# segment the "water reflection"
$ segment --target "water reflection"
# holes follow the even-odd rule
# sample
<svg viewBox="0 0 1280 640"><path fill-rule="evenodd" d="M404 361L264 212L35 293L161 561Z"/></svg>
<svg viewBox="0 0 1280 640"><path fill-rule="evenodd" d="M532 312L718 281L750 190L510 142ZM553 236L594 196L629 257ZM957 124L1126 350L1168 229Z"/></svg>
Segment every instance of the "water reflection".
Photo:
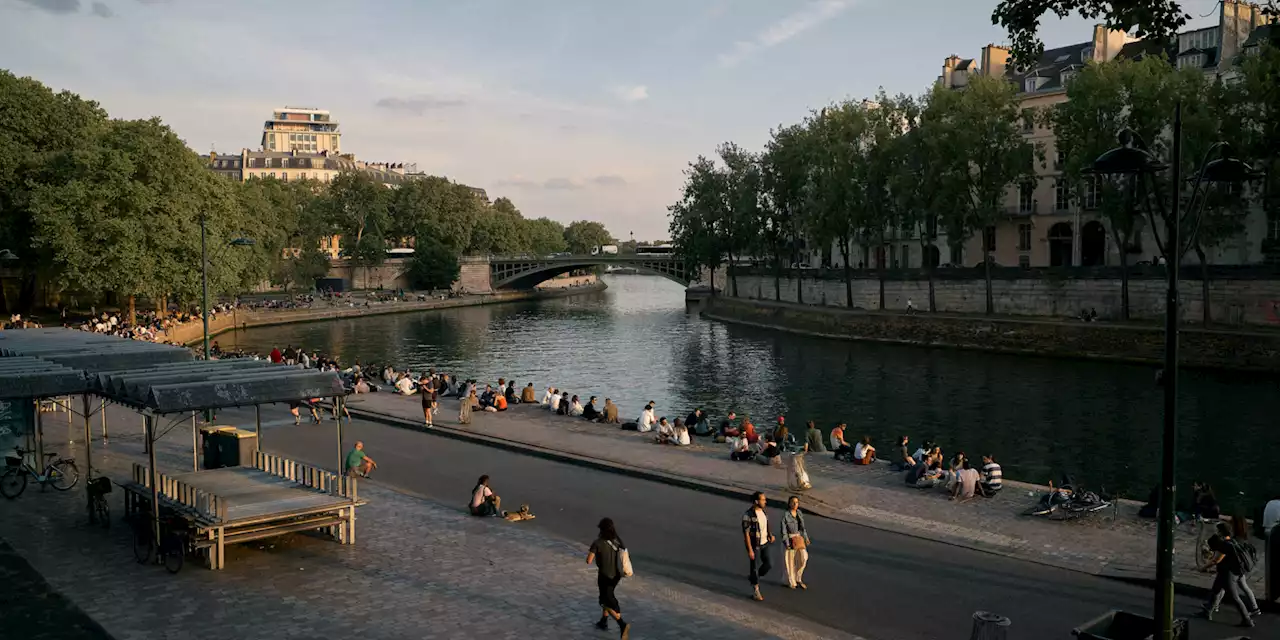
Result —
<svg viewBox="0 0 1280 640"><path fill-rule="evenodd" d="M995 355L975 352L836 342L710 322L685 312L682 289L663 278L616 275L605 292L566 299L256 329L220 338L222 344L262 350L293 343L337 355L343 362L394 362L421 370L429 366L483 380L514 377L521 386L530 379L541 392L549 383L580 396L612 397L629 418L647 401L656 401L659 415L682 416L698 405L719 416L732 409L764 424L785 413L794 430L811 418L826 429L837 421L849 422L852 436L870 435L884 449L898 435L937 440L947 450L997 454L1010 477L1044 481L1068 471L1092 487L1105 486L1141 500L1154 483L1158 465L1161 397L1150 367ZM1259 499L1280 489L1261 453L1280 446L1274 423L1274 378L1190 371L1185 373L1181 402L1180 478L1203 478L1215 484L1225 505L1235 505L1244 491Z"/></svg>

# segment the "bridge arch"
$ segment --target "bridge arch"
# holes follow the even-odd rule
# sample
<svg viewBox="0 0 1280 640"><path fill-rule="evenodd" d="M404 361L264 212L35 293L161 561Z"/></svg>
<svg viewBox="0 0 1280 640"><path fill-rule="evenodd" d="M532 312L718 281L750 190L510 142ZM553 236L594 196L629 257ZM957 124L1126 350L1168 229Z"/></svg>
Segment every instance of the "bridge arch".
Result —
<svg viewBox="0 0 1280 640"><path fill-rule="evenodd" d="M666 257L652 258L605 256L577 256L542 260L490 259L490 282L492 290L513 289L531 289L540 283L567 272L601 266L624 266L648 273L661 276L686 287L692 282L687 268L682 260Z"/></svg>

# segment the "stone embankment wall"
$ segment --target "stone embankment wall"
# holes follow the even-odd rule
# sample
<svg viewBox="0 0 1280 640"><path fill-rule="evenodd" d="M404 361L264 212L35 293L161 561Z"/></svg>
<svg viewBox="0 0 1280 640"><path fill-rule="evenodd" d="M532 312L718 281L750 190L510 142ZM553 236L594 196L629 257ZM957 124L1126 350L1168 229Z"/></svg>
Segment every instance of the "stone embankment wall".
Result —
<svg viewBox="0 0 1280 640"><path fill-rule="evenodd" d="M1029 355L1069 357L1157 364L1163 359L1164 333L1160 327L936 314L861 311L755 300L750 301L719 295L705 300L702 314L711 319L820 337L910 345L951 347ZM1181 364L1194 367L1280 372L1280 332L1233 332L1188 328L1180 332Z"/></svg>
<svg viewBox="0 0 1280 640"><path fill-rule="evenodd" d="M456 298L437 299L420 302L387 302L371 303L369 307L363 306L363 299L357 296L357 306L327 305L304 309L241 309L217 314L210 318L210 335L214 336L230 330L295 323L320 321L396 313L402 313L561 297L600 291L607 287L592 276L583 276L577 278L552 281L534 291L507 291L484 295L469 295ZM187 344L201 342L203 335L203 324L198 321L184 324L169 331L163 340Z"/></svg>
<svg viewBox="0 0 1280 640"><path fill-rule="evenodd" d="M1018 277L1020 270L1003 269L993 280L994 307L997 314L1061 318L1078 316L1081 310L1095 309L1101 319L1121 319L1121 281L1116 277L1085 277L1027 274ZM1280 277L1209 279L1212 320L1218 324L1280 327ZM935 297L938 313L985 314L985 282L979 270L967 270L963 279L941 273L935 281ZM781 279L781 300L796 302L798 285L803 304L846 308L846 285L839 277L793 279L785 277ZM1129 284L1131 319L1163 319L1167 286L1161 272L1146 273L1135 273ZM928 280L918 274L894 277L885 281L885 309L905 311L909 299L917 309L928 309ZM853 308L871 310L879 309L879 284L873 272L861 271L853 281ZM770 274L737 276L738 298L775 300L775 280ZM1183 322L1198 323L1202 319L1202 291L1199 279L1183 279L1180 289ZM726 297L734 291L723 269L716 272L715 287Z"/></svg>

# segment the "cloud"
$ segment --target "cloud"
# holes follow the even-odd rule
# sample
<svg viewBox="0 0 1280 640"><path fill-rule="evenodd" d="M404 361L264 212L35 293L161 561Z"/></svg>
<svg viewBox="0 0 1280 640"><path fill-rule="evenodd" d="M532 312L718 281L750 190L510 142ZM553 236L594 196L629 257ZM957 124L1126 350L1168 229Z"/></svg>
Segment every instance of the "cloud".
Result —
<svg viewBox="0 0 1280 640"><path fill-rule="evenodd" d="M56 14L67 14L76 13L80 10L81 4L80 0L20 0L20 1L40 9Z"/></svg>
<svg viewBox="0 0 1280 640"><path fill-rule="evenodd" d="M409 98L389 97L380 99L375 103L376 107L389 110L406 112L419 116L430 110L447 109L466 105L467 101L460 98L445 98L430 96L418 96Z"/></svg>
<svg viewBox="0 0 1280 640"><path fill-rule="evenodd" d="M108 6L101 2L94 2L91 7L91 13L96 16L104 18L109 18L113 16L113 12Z"/></svg>
<svg viewBox="0 0 1280 640"><path fill-rule="evenodd" d="M589 182L594 185L604 187L615 187L624 186L628 183L623 177L615 175L599 175L590 179Z"/></svg>
<svg viewBox="0 0 1280 640"><path fill-rule="evenodd" d="M612 88L612 93L620 100L627 102L636 102L646 100L649 96L647 86L643 85L619 85Z"/></svg>
<svg viewBox="0 0 1280 640"><path fill-rule="evenodd" d="M517 175L511 178L499 179L494 184L499 187L523 189L529 189L537 187L538 183Z"/></svg>
<svg viewBox="0 0 1280 640"><path fill-rule="evenodd" d="M551 178L542 183L542 188L549 190L576 190L582 188L579 184L568 178Z"/></svg>
<svg viewBox="0 0 1280 640"><path fill-rule="evenodd" d="M818 0L810 3L802 9L786 16L761 31L753 39L736 42L731 50L720 54L717 59L720 65L727 68L735 66L756 53L782 44L836 16L852 6L853 0Z"/></svg>

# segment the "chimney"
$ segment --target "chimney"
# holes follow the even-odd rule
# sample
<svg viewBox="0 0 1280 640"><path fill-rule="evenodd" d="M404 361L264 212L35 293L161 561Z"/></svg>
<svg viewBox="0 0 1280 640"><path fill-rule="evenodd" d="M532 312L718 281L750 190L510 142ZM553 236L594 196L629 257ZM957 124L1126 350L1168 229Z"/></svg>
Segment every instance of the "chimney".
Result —
<svg viewBox="0 0 1280 640"><path fill-rule="evenodd" d="M982 50L981 65L980 72L984 75L992 77L1000 77L1005 75L1010 53L1009 49L992 44L988 44Z"/></svg>
<svg viewBox="0 0 1280 640"><path fill-rule="evenodd" d="M943 86L949 88L953 87L953 72L959 59L957 55L953 54L944 60L943 72L941 78Z"/></svg>

